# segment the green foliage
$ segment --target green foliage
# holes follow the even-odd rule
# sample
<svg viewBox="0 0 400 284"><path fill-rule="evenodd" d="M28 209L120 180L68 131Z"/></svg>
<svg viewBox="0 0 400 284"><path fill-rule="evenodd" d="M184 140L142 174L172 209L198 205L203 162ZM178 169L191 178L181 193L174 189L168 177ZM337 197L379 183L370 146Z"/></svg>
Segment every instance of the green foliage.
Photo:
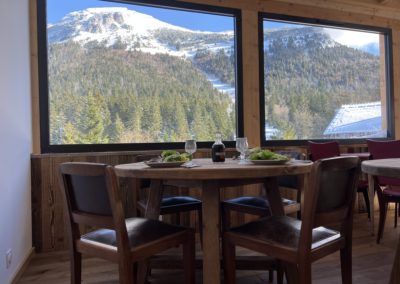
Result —
<svg viewBox="0 0 400 284"><path fill-rule="evenodd" d="M227 94L219 93L201 72L190 61L180 58L161 54L153 55L137 51L127 51L119 48L111 49L103 48L99 45L89 49L73 43L53 45L49 47L49 87L51 144L70 144L162 142L184 141L193 135L197 140L212 140L217 129L228 139L235 136L235 106Z"/></svg>

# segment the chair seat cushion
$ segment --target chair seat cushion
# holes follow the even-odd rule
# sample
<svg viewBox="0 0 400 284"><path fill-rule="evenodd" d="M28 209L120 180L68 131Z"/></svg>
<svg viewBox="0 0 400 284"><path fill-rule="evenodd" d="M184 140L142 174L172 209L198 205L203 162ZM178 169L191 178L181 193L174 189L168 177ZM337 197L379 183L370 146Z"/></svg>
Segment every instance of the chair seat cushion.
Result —
<svg viewBox="0 0 400 284"><path fill-rule="evenodd" d="M393 186L387 185L383 190L383 194L390 197L400 198L400 186Z"/></svg>
<svg viewBox="0 0 400 284"><path fill-rule="evenodd" d="M200 204L202 203L201 200L194 198L190 196L164 196L162 199L161 203L161 207L165 207L172 206L187 204L193 204L197 203Z"/></svg>
<svg viewBox="0 0 400 284"><path fill-rule="evenodd" d="M259 208L266 209L270 207L268 200L264 198L260 197L242 196L243 197L239 197L223 201L225 203L230 203L232 204L246 206L251 207L255 207ZM283 206L287 206L290 205L295 204L298 202L288 199L282 198Z"/></svg>
<svg viewBox="0 0 400 284"><path fill-rule="evenodd" d="M278 176L278 185L282 187L292 188L294 189L298 189L298 177L294 175L289 175L287 176Z"/></svg>
<svg viewBox="0 0 400 284"><path fill-rule="evenodd" d="M134 247L142 245L176 233L182 232L186 230L185 228L164 223L157 220L154 220L142 218L130 218L126 220L126 224L129 241L131 247ZM114 230L106 229L99 229L81 236L81 240L88 240L97 242L108 245L115 246L117 245L116 238L116 234Z"/></svg>
<svg viewBox="0 0 400 284"><path fill-rule="evenodd" d="M262 242L268 243L272 245L278 245L290 248L297 248L298 246L300 237L301 221L287 216L269 216L243 225L230 230L230 232L238 233L243 237L255 238ZM316 248L339 238L340 238L340 233L336 231L323 227L320 227L313 229L312 242L312 249Z"/></svg>

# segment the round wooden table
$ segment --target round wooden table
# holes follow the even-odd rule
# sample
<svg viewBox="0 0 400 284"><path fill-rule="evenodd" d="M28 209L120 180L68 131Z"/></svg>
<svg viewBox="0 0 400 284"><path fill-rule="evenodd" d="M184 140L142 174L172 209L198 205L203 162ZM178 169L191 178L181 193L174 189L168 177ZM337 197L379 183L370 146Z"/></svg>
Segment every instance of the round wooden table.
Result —
<svg viewBox="0 0 400 284"><path fill-rule="evenodd" d="M150 179L151 181L147 207L145 215L148 218L158 219L163 185L170 185L200 188L202 191L203 213L203 283L211 284L216 283L220 283L220 246L219 236L220 228L220 194L219 189L224 187L239 186L250 184L262 184L271 206L271 210L273 214L280 215L284 214L280 193L278 188L277 177L284 175L297 175L303 177L299 179L301 181L300 190L305 187L308 182L308 176L312 167L312 162L291 162L281 165L271 165L239 164L237 160L228 159L222 163L214 163L209 159L195 159L194 162L200 166L192 168L177 167L173 168L151 168L144 163L122 164L115 167L117 175L123 177L129 177L139 179Z"/></svg>
<svg viewBox="0 0 400 284"><path fill-rule="evenodd" d="M396 178L400 178L400 159L381 159L379 160L373 160L363 161L361 165L362 171L368 174L370 182L374 183L373 176L383 176ZM390 281L391 284L395 284L400 283L400 241L398 244L392 269ZM372 183L372 187L374 186Z"/></svg>

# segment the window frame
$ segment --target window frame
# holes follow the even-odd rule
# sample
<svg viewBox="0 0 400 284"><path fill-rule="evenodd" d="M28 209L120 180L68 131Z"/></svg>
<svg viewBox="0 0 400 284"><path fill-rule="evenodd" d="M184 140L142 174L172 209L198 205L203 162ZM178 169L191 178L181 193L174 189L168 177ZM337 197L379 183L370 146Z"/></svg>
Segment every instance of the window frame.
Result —
<svg viewBox="0 0 400 284"><path fill-rule="evenodd" d="M280 21L309 25L324 26L326 27L375 32L385 35L385 53L386 97L387 129L387 137L383 138L372 138L376 140L389 140L394 139L395 135L394 119L393 68L392 37L392 29L380 27L333 21L320 19L294 16L263 12L259 12L258 15L259 63L260 61L259 70L260 104L260 144L265 147L272 146L302 146L307 145L307 141L323 142L336 140L345 145L358 144L365 144L368 138L340 139L339 138L315 139L279 140L267 140L265 133L265 85L264 62L264 30L263 25L265 20Z"/></svg>
<svg viewBox="0 0 400 284"><path fill-rule="evenodd" d="M47 0L37 0L37 24L38 64L39 86L40 134L40 145L41 153L63 153L86 152L123 151L157 150L164 149L184 149L184 141L180 142L129 143L91 144L50 144L49 89L48 81L47 28ZM102 1L162 8L174 10L191 11L199 13L222 15L231 16L234 20L235 43L236 63L235 77L236 85L235 109L236 113L236 133L237 137L243 136L244 131L243 112L243 74L242 51L242 23L241 10L233 8L223 7L172 0L167 2L160 0L97 0ZM198 148L210 148L214 141L201 141L197 143ZM227 147L234 147L235 141L223 141Z"/></svg>

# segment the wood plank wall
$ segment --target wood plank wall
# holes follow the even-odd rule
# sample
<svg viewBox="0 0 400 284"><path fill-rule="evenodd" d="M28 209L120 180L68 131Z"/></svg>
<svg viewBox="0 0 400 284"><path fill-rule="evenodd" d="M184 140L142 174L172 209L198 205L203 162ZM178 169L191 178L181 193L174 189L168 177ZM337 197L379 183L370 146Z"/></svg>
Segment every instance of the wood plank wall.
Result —
<svg viewBox="0 0 400 284"><path fill-rule="evenodd" d="M244 123L244 133L248 137L250 147L260 146L259 90L258 34L257 15L259 11L290 15L374 26L391 28L393 37L393 63L395 128L396 138L400 138L400 13L400 3L396 0L330 0L226 0L184 0L188 2L200 3L235 8L242 10L243 50ZM61 250L66 248L62 203L56 176L57 168L60 163L70 161L86 161L107 163L112 165L132 162L140 152L77 153L73 154L40 154L40 139L37 60L36 1L30 1L30 10L32 90L33 154L31 158L32 168L32 207L33 229L33 244L38 252L47 251ZM228 198L242 194L251 195L260 195L260 190L258 186L223 190L222 198ZM358 152L365 151L365 145L342 146L342 152ZM124 180L123 185L128 212L130 209L128 183ZM234 218L238 223L249 217L237 214ZM200 150L198 155L204 157L209 156L209 150ZM200 196L200 192L190 191L191 195ZM306 152L305 147L297 147L301 151ZM279 150L285 147L274 147ZM192 215L192 224L194 219Z"/></svg>

